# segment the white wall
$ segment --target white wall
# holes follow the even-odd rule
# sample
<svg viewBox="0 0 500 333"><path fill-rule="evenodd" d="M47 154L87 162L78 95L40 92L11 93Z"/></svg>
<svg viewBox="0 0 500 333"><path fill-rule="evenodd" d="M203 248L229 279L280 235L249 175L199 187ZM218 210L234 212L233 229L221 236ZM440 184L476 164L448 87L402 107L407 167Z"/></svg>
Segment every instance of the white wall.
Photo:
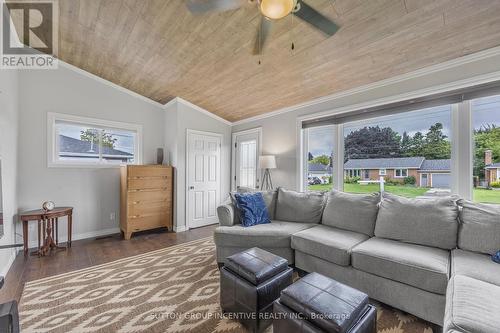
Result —
<svg viewBox="0 0 500 333"><path fill-rule="evenodd" d="M74 206L73 231L73 239L90 237L101 234L107 234L118 231L119 221L119 168L69 168L65 167L51 168L47 167L47 112L54 112L94 118L138 124L143 125L143 164L156 163L156 149L163 146L163 126L164 112L162 106L134 96L80 72L71 69L61 65L58 70L42 70L20 71L19 82L21 88L19 106L20 111L19 152L19 210L39 208L44 200L52 200L59 206ZM30 232L30 241L37 241L34 223ZM63 222L59 235L66 235L66 226ZM116 213L116 220L110 220L110 213Z"/></svg>
<svg viewBox="0 0 500 333"><path fill-rule="evenodd" d="M0 245L12 244L16 242L15 231L15 223L18 205L17 200L17 172L18 116L18 72L13 70L0 70L0 157L2 165L1 169L4 223L4 234L0 239ZM15 254L15 249L4 249L0 251L0 275L5 276L14 258ZM23 240L18 237L17 241Z"/></svg>
<svg viewBox="0 0 500 333"><path fill-rule="evenodd" d="M297 121L299 117L315 114L341 112L343 108L350 106L377 101L382 101L393 96L403 96L408 93L419 91L430 94L441 86L449 86L453 83L459 85L462 80L468 80L474 77L490 77L492 73L500 71L500 48L495 48L456 60L434 66L406 75L336 95L327 98L277 112L273 116L234 124L232 131L234 132L262 126L263 136L263 154L273 154L277 155L278 170L273 170L273 182L275 186L282 186L292 189L297 189L297 151L301 148L297 146ZM497 73L494 77L500 77Z"/></svg>
<svg viewBox="0 0 500 333"><path fill-rule="evenodd" d="M186 134L189 129L222 134L221 165L222 190L221 197L221 201L228 195L230 188L230 159L231 127L230 125L203 113L198 108L187 103L180 99L177 99L168 105L165 111L165 148L169 153L171 163L176 169L175 185L176 193L174 214L175 228L178 232L186 229L186 216L185 212L186 208L186 175L185 171L186 153Z"/></svg>

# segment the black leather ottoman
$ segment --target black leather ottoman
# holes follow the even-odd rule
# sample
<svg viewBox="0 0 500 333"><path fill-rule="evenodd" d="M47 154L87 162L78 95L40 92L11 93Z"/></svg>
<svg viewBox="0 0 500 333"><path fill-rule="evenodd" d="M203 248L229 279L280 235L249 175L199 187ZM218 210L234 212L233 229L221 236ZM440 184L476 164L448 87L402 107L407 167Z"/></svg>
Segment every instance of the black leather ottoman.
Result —
<svg viewBox="0 0 500 333"><path fill-rule="evenodd" d="M274 312L273 333L306 332L364 333L376 333L376 308L368 303L368 295L317 273L311 273L282 291L280 299L276 300L274 306Z"/></svg>
<svg viewBox="0 0 500 333"><path fill-rule="evenodd" d="M283 289L292 284L292 276L293 270L289 268L287 260L258 248L252 248L226 258L224 264L220 271L220 299L223 312L231 315L228 317L239 320L248 330L255 332L261 332L272 323L273 302L280 297L280 293Z"/></svg>

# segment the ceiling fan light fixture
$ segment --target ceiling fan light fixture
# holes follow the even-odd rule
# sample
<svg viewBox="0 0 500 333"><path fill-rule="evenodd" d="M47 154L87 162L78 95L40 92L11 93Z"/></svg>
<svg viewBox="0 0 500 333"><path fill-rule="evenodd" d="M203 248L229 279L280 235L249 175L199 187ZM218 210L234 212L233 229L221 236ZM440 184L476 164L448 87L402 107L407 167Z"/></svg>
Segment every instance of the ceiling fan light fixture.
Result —
<svg viewBox="0 0 500 333"><path fill-rule="evenodd" d="M260 0L260 10L262 14L266 17L270 19L280 19L290 14L294 8L296 4L296 0Z"/></svg>

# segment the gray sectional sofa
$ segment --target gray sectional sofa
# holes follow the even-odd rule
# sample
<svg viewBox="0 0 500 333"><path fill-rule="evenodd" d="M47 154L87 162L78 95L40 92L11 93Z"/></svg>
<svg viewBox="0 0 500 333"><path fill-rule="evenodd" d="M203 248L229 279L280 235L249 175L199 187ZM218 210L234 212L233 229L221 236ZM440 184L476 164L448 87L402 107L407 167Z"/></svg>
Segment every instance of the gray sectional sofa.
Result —
<svg viewBox="0 0 500 333"><path fill-rule="evenodd" d="M273 223L243 228L231 201L217 208L220 224L214 232L218 263L222 263L227 256L252 247L260 247L285 258L296 267L307 272L317 272L366 292L370 297L443 327L445 332L500 332L500 265L492 262L489 255L500 249L500 206L476 204L450 197L431 199L408 199L385 193L381 199L379 194L352 194L335 191L328 193L300 193L280 188L274 191L262 192Z"/></svg>

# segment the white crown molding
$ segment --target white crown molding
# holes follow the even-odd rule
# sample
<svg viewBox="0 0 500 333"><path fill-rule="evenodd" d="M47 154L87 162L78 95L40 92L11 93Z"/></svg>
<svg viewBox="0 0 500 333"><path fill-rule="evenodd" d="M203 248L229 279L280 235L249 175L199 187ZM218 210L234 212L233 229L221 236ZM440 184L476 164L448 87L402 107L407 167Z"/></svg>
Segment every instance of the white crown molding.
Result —
<svg viewBox="0 0 500 333"><path fill-rule="evenodd" d="M336 100L342 98L380 88L423 76L437 73L444 70L461 66L485 59L500 55L500 47L495 47L481 51L441 63L429 66L418 70L393 77L344 91L315 99L310 101L298 104L260 115L240 120L232 123L232 126L240 125L294 111L298 109L312 106L327 102L331 102ZM474 86L473 77L468 86ZM435 91L434 87L428 89Z"/></svg>

